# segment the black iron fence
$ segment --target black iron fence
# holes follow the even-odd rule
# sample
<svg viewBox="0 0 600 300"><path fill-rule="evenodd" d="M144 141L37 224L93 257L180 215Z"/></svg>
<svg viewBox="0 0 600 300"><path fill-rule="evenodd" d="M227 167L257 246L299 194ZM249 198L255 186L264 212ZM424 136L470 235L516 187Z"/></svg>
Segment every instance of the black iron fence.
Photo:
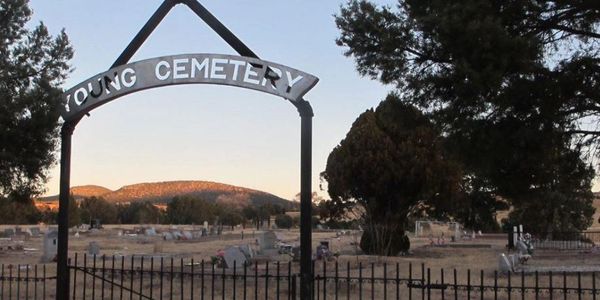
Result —
<svg viewBox="0 0 600 300"><path fill-rule="evenodd" d="M291 262L240 264L234 261L230 267L210 261L197 261L171 257L98 257L85 255L73 257L69 267L71 274L71 299L269 299L299 299L298 265ZM532 299L600 299L595 272L500 273L496 271L464 271L426 268L425 264L417 265L398 263L391 264L351 260L347 261L324 262L319 261L314 264L313 298L318 300L335 299ZM56 279L54 265L28 266L8 266L3 264L0 279L0 299L54 299Z"/></svg>
<svg viewBox="0 0 600 300"><path fill-rule="evenodd" d="M532 243L535 249L546 249L569 250L584 250L594 248L600 241L600 231L588 231L584 232L552 232L536 234L532 235Z"/></svg>
<svg viewBox="0 0 600 300"><path fill-rule="evenodd" d="M56 273L52 276L48 275L46 265L8 265L2 264L0 267L0 300L21 299L48 299L55 296L52 292L55 288L56 282Z"/></svg>

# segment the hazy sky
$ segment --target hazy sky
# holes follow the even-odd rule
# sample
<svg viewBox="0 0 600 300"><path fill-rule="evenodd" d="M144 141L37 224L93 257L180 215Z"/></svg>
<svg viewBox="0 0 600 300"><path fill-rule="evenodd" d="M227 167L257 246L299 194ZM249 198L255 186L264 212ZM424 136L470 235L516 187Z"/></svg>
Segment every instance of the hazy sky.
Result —
<svg viewBox="0 0 600 300"><path fill-rule="evenodd" d="M290 102L274 96L241 88L209 85L181 85L148 90L120 98L91 112L91 117L82 120L73 134L71 186L93 184L115 189L132 183L178 180L202 180L215 181L262 190L290 199L299 192L300 138L300 117ZM344 49L334 45L338 35L333 16L345 0L280 0L240 1L202 0L203 4L248 46L263 59L289 66L317 76L321 81L304 97L312 103L315 114L313 126L313 187L319 189L319 172L324 170L328 154L343 138L358 115L367 109L377 105L391 88L357 75L352 59L343 56ZM68 0L31 0L30 5L34 11L34 24L42 20L54 35L64 27L75 49L74 70L64 87L69 88L94 75L108 69L126 46L160 4L160 0L94 1ZM185 6L179 4L170 13L131 61L166 55L190 53L210 53L237 54ZM52 170L47 194L58 194L59 166ZM383 4L394 4L394 0L378 1Z"/></svg>

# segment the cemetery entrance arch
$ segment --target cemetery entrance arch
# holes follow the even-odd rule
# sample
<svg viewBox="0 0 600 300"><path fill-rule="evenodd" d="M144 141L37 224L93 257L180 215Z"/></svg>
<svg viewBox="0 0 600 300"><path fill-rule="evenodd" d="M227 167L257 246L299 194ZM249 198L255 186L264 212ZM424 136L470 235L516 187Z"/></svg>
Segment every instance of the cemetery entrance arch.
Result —
<svg viewBox="0 0 600 300"><path fill-rule="evenodd" d="M57 299L69 299L68 238L68 213L70 186L71 152L72 135L79 121L92 110L111 101L131 93L164 86L184 84L215 84L252 89L284 98L296 107L301 117L301 228L300 293L301 299L310 299L311 295L313 275L311 265L311 175L312 123L313 112L309 102L302 97L319 81L315 76L284 65L262 60L253 52L196 0L165 0L158 9L134 38L108 71L100 73L66 91L63 95L64 105L61 115L63 122L61 133L60 183L59 209L58 220L59 224L57 266ZM130 59L170 10L177 4L185 4L240 54L239 56L215 54L186 54L160 57L129 63Z"/></svg>

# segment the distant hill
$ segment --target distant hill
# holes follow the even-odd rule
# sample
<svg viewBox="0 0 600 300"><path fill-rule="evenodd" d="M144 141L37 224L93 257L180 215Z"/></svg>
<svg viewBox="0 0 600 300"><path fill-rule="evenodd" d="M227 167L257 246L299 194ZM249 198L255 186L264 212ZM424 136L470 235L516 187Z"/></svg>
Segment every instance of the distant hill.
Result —
<svg viewBox="0 0 600 300"><path fill-rule="evenodd" d="M83 186L79 186L71 187L71 193L76 199L90 197L95 196L100 197L112 192L114 192L107 188L101 186L93 185L85 185ZM55 196L41 197L37 201L48 202L58 201L58 195L53 195Z"/></svg>
<svg viewBox="0 0 600 300"><path fill-rule="evenodd" d="M168 182L143 183L128 185L114 191L98 186L84 186L72 187L71 191L75 198L82 198L94 196L99 196L110 202L121 203L144 201L150 201L156 203L168 203L174 196L195 196L207 201L228 204L238 207L242 207L250 205L256 206L268 203L281 205L287 209L296 208L297 203L287 200L265 192L221 183L202 181L170 181ZM59 196L53 196L40 199L42 201L57 201Z"/></svg>

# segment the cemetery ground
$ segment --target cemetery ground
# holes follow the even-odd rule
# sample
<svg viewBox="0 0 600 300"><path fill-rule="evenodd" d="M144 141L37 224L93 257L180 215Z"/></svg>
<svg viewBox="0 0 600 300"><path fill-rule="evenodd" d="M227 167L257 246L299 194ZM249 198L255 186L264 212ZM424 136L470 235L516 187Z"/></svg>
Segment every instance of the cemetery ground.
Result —
<svg viewBox="0 0 600 300"><path fill-rule="evenodd" d="M379 277L384 271L385 264L388 275L394 277L397 263L401 275L407 278L410 264L414 276L421 277L422 268L431 270L432 277L438 277L442 269L446 272L446 280L451 280L453 270L457 268L459 280L466 280L467 270L471 270L472 282L478 283L480 271L487 278L493 278L494 271L498 271L498 258L501 253L512 253L506 249L507 239L506 234L485 234L452 242L448 238L440 245L431 245L437 243L437 239L431 236L419 237L410 236L411 248L410 254L404 256L386 257L362 255L358 247L361 234L353 230L341 235L339 230L314 230L313 235L313 253L321 241L329 241L330 251L338 255L328 261L328 272L334 271L332 265L336 260L340 267L340 274L345 274L348 265L352 272L356 272L361 264L365 276L370 276L373 270ZM98 258L103 255L121 257L139 256L180 260L204 261L209 264L218 251L234 246L248 245L257 252L259 251L258 239L262 232L251 228L230 230L224 229L222 235L207 236L188 240L165 240L161 233L177 229L183 232L197 230L202 226L186 226L148 225L143 228L155 228L157 234L149 236L143 233L133 233L143 227L138 225L105 225L103 229L70 234L69 246L70 258L77 252L81 261L83 253L90 253L90 243L95 242L98 246ZM572 272L600 272L600 253L591 249L586 250L535 250L534 256L517 270L515 277L522 271L528 274L538 271L542 273L552 271L558 274L563 271ZM56 263L40 261L43 254L43 233L36 237L10 238L4 237L0 242L0 264L7 266L45 264L48 273L54 273ZM299 246L299 229L274 230L280 243ZM265 261L287 263L292 260L291 254L280 254L271 251L267 256L256 255L259 265ZM322 272L322 260L316 262L315 274ZM0 226L0 232L4 233L6 228L15 228L15 226ZM298 267L297 262L291 262L295 271ZM40 227L41 232L45 232L48 228ZM21 246L7 248L9 244ZM23 225L22 230L33 226ZM499 273L500 278L507 275Z"/></svg>

